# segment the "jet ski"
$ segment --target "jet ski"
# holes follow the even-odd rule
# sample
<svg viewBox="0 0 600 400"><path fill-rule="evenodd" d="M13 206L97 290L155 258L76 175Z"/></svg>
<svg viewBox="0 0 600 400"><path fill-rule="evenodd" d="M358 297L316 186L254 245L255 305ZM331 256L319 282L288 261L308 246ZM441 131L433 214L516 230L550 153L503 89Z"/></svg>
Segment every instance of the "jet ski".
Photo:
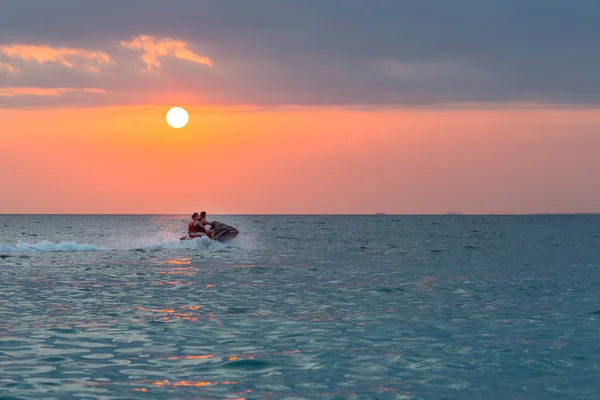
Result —
<svg viewBox="0 0 600 400"><path fill-rule="evenodd" d="M238 236L239 232L236 228L221 222L215 222L215 223L212 229L210 229L214 231L212 239L223 243L231 240ZM181 241L195 239L188 236L184 236L180 238Z"/></svg>

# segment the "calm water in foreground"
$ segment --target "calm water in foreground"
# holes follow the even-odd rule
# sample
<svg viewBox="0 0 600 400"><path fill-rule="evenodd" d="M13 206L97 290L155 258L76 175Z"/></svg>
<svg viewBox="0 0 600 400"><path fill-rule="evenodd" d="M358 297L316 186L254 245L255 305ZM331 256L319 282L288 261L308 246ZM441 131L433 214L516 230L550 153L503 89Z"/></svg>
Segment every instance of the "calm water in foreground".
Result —
<svg viewBox="0 0 600 400"><path fill-rule="evenodd" d="M402 399L599 399L600 387L600 216L219 216L213 217L238 228L241 236L229 245L199 239L179 244L188 216L0 216L0 399L118 399L333 398Z"/></svg>

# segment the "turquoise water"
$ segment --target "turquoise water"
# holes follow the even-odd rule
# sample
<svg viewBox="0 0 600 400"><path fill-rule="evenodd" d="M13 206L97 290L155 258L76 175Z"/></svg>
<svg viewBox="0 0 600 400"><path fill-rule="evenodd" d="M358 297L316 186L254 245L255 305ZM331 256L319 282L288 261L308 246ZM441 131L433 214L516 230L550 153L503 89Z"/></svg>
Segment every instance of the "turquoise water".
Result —
<svg viewBox="0 0 600 400"><path fill-rule="evenodd" d="M208 399L353 398L380 399L598 399L600 391L600 273L600 216L214 216L242 232L229 246L201 239L180 244L177 238L183 234L187 216L0 216L0 398L45 399L148 399L153 398Z"/></svg>

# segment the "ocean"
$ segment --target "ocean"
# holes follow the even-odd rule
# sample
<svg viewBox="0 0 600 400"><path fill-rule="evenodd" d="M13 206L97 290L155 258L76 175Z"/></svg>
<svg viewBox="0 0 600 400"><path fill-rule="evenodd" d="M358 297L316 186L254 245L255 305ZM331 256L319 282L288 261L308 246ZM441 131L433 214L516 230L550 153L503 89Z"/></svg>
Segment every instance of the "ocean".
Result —
<svg viewBox="0 0 600 400"><path fill-rule="evenodd" d="M241 230L239 237L227 245L204 238L180 243L178 238L186 233L188 215L0 215L0 398L5 399L427 399L600 399L600 215L468 216L398 216L390 215L330 216L208 215Z"/></svg>

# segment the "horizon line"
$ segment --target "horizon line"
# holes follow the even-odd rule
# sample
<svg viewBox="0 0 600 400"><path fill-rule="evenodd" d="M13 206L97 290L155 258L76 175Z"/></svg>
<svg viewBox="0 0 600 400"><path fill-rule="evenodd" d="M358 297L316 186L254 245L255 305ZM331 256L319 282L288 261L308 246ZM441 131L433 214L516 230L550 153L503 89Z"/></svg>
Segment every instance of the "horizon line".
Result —
<svg viewBox="0 0 600 400"><path fill-rule="evenodd" d="M493 213L495 212L485 213L449 212L443 213L386 213L382 212L372 213L211 213L211 215L244 216L517 216L540 215L600 215L600 211L583 212L539 212L517 213L503 212ZM31 216L36 215L43 216L47 215L66 216L88 216L92 215L103 216L131 215L148 216L179 215L184 217L190 213L0 213L0 216Z"/></svg>

